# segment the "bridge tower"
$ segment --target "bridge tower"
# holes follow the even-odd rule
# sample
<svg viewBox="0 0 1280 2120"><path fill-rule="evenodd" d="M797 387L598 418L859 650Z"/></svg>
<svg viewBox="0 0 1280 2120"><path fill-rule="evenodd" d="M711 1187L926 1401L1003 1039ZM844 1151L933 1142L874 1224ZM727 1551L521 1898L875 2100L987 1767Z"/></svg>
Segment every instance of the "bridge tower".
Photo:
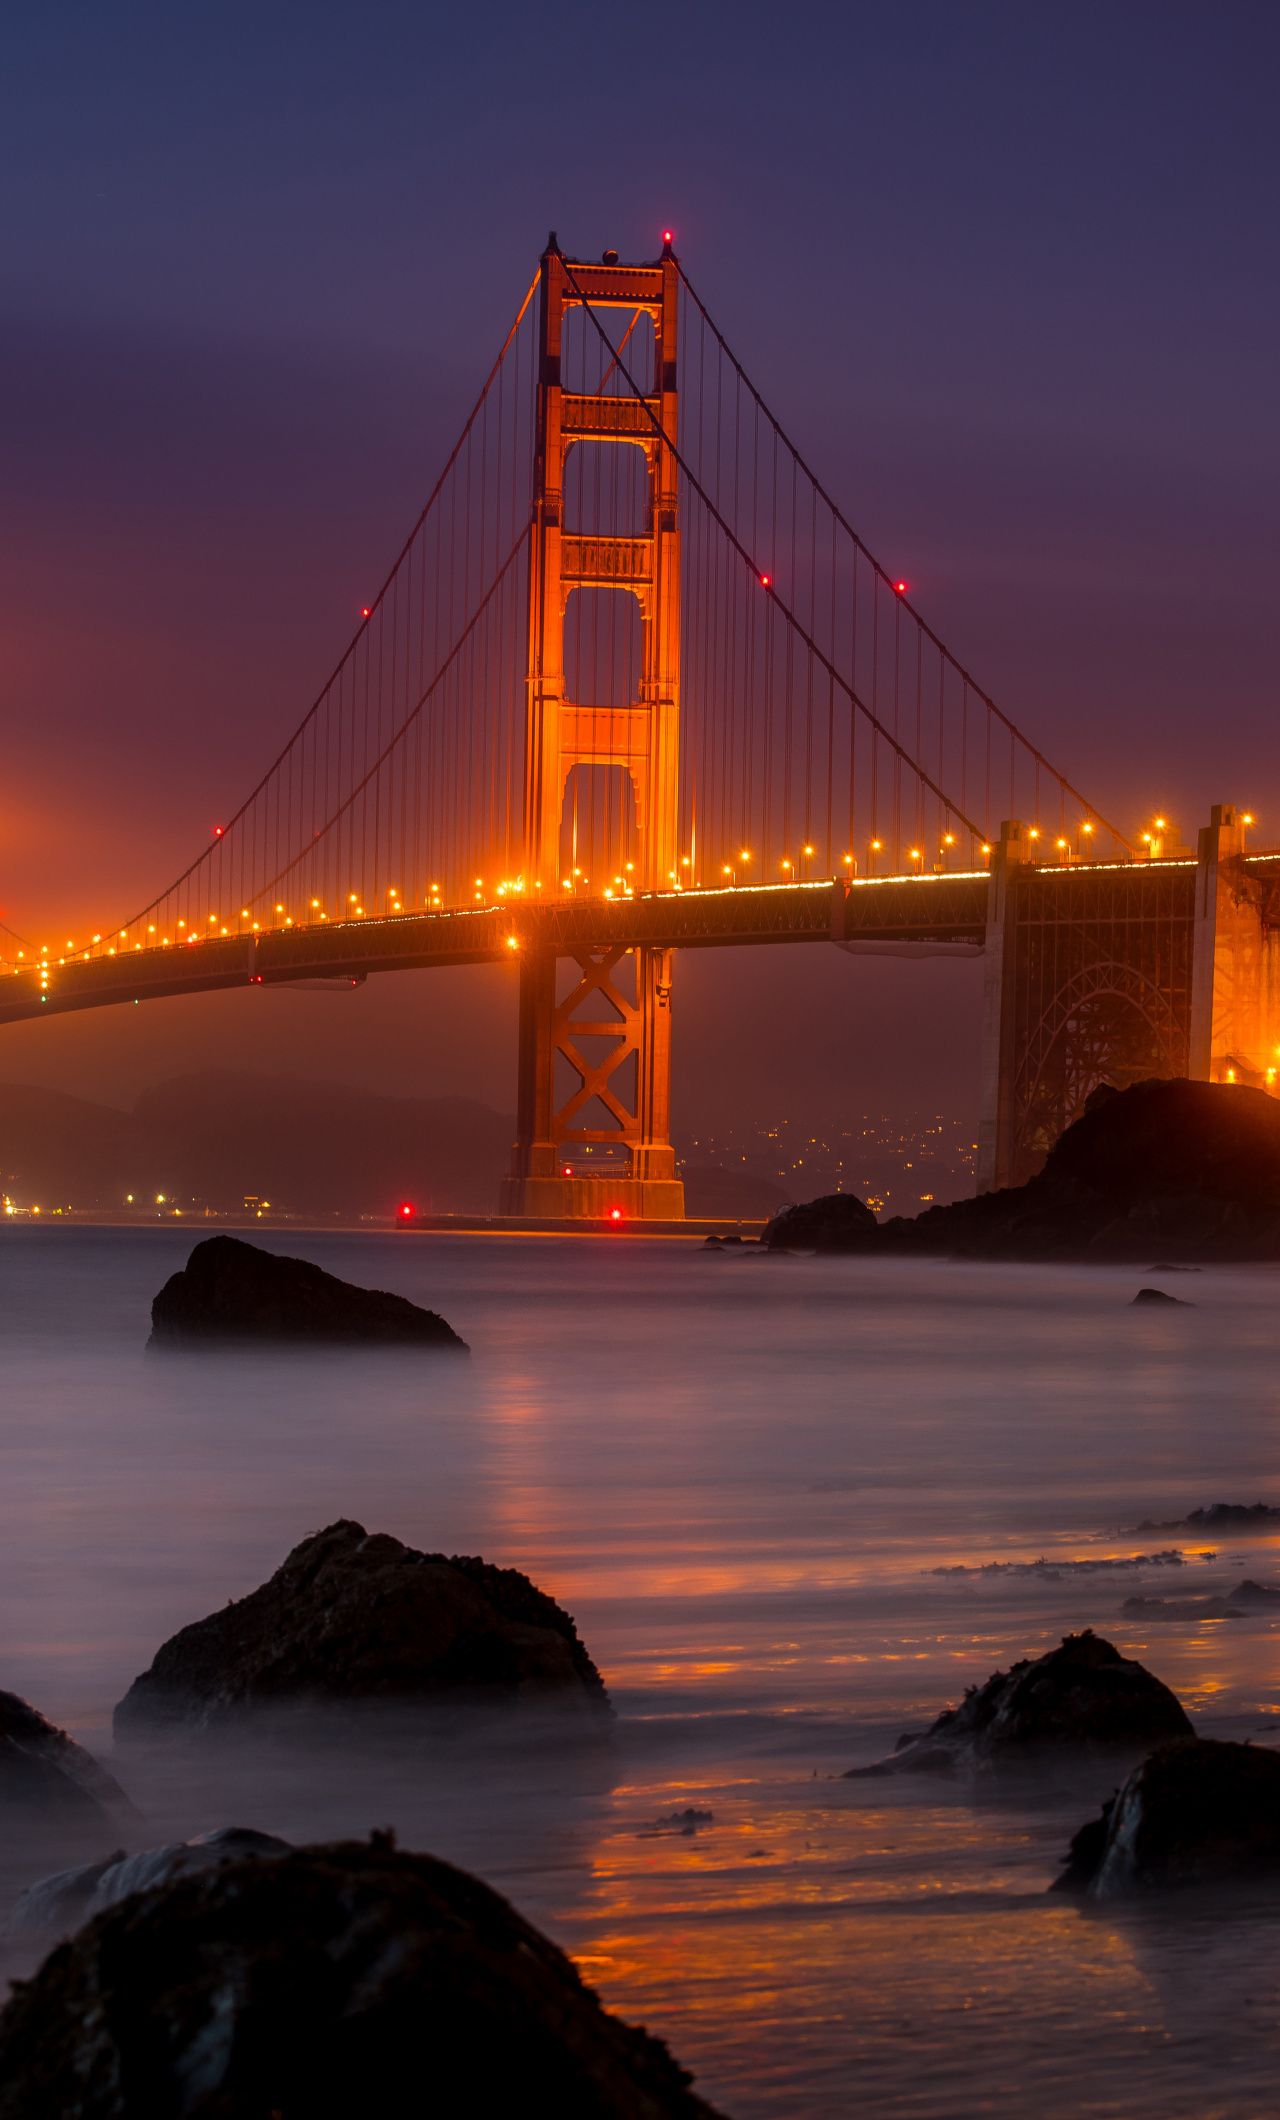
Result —
<svg viewBox="0 0 1280 2120"><path fill-rule="evenodd" d="M524 889L554 898L562 889L561 834L567 784L575 765L623 767L635 804L635 888L666 888L677 869L680 612L680 547L677 464L677 267L668 243L656 265L569 262L552 236L541 262L535 471L530 553L524 818ZM504 1213L553 1218L600 1216L619 1210L628 1218L681 1219L685 1205L669 1135L671 951L655 947L579 949L566 958L550 947L528 954L521 967L517 1140L502 1199ZM641 608L642 642L639 696L621 706L567 697L564 648L566 610L573 592L592 589L633 596ZM653 321L654 371L646 396L573 393L562 384L562 348L566 315L586 303L593 312L625 310ZM642 449L647 469L646 525L633 535L597 535L564 521L565 468L571 451L581 443ZM623 1151L623 1169L609 1162L609 1150Z"/></svg>

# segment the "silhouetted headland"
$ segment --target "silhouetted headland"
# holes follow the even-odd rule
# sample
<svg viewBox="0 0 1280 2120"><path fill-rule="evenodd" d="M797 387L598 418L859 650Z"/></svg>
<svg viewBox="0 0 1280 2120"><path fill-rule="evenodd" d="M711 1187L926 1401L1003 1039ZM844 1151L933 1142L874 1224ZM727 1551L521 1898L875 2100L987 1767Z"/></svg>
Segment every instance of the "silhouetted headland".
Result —
<svg viewBox="0 0 1280 2120"><path fill-rule="evenodd" d="M1237 1261L1280 1259L1280 1104L1264 1091L1242 1086L1166 1079L1093 1092L1083 1114L1050 1149L1042 1171L1028 1184L929 1209L917 1217L877 1224L860 1202L840 1194L785 1210L768 1225L762 1241L768 1249L899 1255L914 1253L985 1259Z"/></svg>

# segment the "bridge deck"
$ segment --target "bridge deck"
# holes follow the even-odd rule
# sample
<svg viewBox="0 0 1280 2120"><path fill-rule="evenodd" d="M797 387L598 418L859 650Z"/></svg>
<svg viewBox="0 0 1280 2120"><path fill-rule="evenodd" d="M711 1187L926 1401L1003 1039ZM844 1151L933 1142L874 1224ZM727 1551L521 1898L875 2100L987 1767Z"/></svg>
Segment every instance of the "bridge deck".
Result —
<svg viewBox="0 0 1280 2120"><path fill-rule="evenodd" d="M981 943L985 927L989 878L980 872L701 890L539 903L511 899L497 905L293 927L58 961L21 967L0 981L0 1024L84 1009L243 986L317 979L363 979L376 972L507 961L519 952L550 948L559 954L644 945L684 948L858 940L888 944Z"/></svg>

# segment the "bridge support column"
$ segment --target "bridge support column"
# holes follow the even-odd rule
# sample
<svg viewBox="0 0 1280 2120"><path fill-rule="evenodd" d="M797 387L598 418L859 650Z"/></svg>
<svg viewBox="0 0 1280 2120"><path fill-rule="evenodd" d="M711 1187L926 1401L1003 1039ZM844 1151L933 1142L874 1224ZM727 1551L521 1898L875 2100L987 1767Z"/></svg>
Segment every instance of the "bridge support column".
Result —
<svg viewBox="0 0 1280 2120"><path fill-rule="evenodd" d="M1245 859L1245 827L1239 812L1232 805L1214 805L1208 825L1199 834L1192 956L1189 1074L1194 1079L1274 1086L1280 1051L1280 905L1275 889L1247 871Z"/></svg>
<svg viewBox="0 0 1280 2120"><path fill-rule="evenodd" d="M1020 865L1030 851L1021 822L1005 821L991 857L985 948L980 1111L978 1139L977 1189L980 1193L1000 1189L1014 1182L1015 1148L1015 1077L1017 1050L1015 1019L1015 956L1016 922L1013 898Z"/></svg>
<svg viewBox="0 0 1280 2120"><path fill-rule="evenodd" d="M522 965L520 1002L518 1128L510 1177L503 1186L503 1213L547 1219L609 1218L682 1220L685 1198L669 1136L671 951L642 947L593 951L563 961L544 951Z"/></svg>

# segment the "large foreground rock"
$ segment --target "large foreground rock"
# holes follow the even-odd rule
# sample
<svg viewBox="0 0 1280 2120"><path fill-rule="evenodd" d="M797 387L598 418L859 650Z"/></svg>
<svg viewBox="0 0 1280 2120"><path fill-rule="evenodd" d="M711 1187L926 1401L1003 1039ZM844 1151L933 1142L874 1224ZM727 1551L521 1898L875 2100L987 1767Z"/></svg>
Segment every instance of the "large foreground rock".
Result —
<svg viewBox="0 0 1280 2120"><path fill-rule="evenodd" d="M113 1777L82 1747L14 1693L0 1692L0 1832L7 1837L29 1829L116 1835L122 1820L132 1809Z"/></svg>
<svg viewBox="0 0 1280 2120"><path fill-rule="evenodd" d="M960 1707L944 1711L926 1731L905 1736L890 1759L851 1772L847 1778L904 1773L967 1773L1037 1766L1090 1754L1135 1754L1165 1740L1190 1735L1191 1724L1173 1693L1138 1662L1123 1657L1113 1645L1088 1630L1065 1638L1059 1647L1036 1659L1022 1661L967 1692Z"/></svg>
<svg viewBox="0 0 1280 2120"><path fill-rule="evenodd" d="M256 1710L377 1703L422 1706L484 1701L497 1705L536 1704L594 1715L610 1714L604 1685L567 1612L517 1570L496 1568L479 1559L419 1553L387 1534L369 1535L360 1524L344 1519L305 1539L261 1588L170 1638L114 1711L116 1742L216 1731Z"/></svg>
<svg viewBox="0 0 1280 2120"><path fill-rule="evenodd" d="M1190 1886L1236 1885L1280 1877L1280 1756L1261 1747L1193 1738L1161 1747L1132 1772L1100 1816L1077 1832L1057 1887L1103 1898Z"/></svg>
<svg viewBox="0 0 1280 2120"><path fill-rule="evenodd" d="M881 1232L873 1212L854 1195L839 1193L817 1198L809 1202L786 1207L772 1217L760 1239L768 1250L781 1251L795 1250L828 1253L868 1252L877 1248Z"/></svg>
<svg viewBox="0 0 1280 2120"><path fill-rule="evenodd" d="M150 1346L156 1348L206 1347L218 1342L302 1342L328 1344L381 1344L443 1348L466 1353L466 1345L444 1319L398 1295L355 1287L309 1262L278 1255L230 1236L219 1235L196 1244L185 1267L170 1278L153 1301Z"/></svg>
<svg viewBox="0 0 1280 2120"><path fill-rule="evenodd" d="M993 1258L1078 1258L1137 1261L1280 1259L1280 1103L1263 1091L1242 1086L1166 1079L1094 1092L1083 1114L1052 1147L1041 1174L1024 1186L932 1208L910 1221L886 1222L881 1235L887 1248Z"/></svg>
<svg viewBox="0 0 1280 2120"><path fill-rule="evenodd" d="M605 2012L564 1955L493 1891L450 1865L376 1844L316 1847L266 1861L233 1863L128 1899L57 1948L0 2014L0 2120L74 2114L77 2120L267 2120L349 2120L375 2114L555 2115L560 2120L707 2120L710 2113L662 2044Z"/></svg>

